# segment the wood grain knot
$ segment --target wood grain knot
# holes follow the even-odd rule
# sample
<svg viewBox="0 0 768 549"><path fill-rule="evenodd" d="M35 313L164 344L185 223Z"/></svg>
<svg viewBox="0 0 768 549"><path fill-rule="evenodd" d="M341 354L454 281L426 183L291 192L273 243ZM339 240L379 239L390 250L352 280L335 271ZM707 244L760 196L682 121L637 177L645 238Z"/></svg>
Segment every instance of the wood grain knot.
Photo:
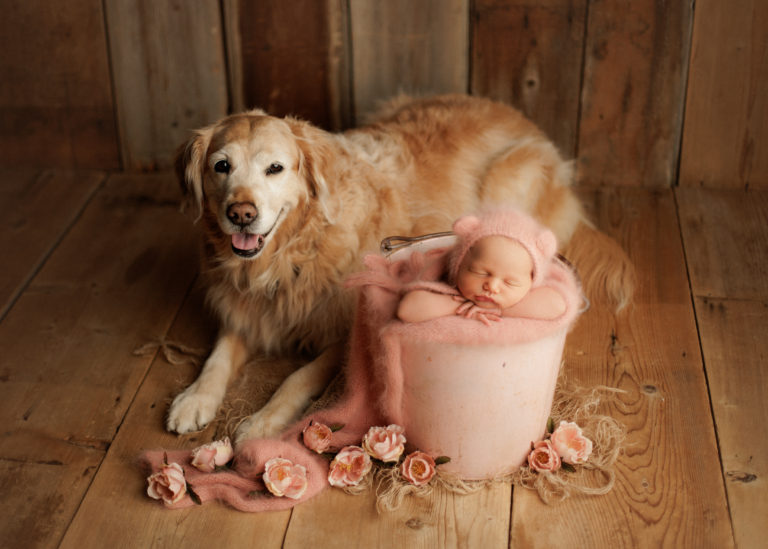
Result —
<svg viewBox="0 0 768 549"><path fill-rule="evenodd" d="M405 522L407 527L416 530L423 528L424 524L420 519L416 518L412 518Z"/></svg>
<svg viewBox="0 0 768 549"><path fill-rule="evenodd" d="M727 474L730 480L736 482L749 483L757 480L757 475L741 471L728 471Z"/></svg>

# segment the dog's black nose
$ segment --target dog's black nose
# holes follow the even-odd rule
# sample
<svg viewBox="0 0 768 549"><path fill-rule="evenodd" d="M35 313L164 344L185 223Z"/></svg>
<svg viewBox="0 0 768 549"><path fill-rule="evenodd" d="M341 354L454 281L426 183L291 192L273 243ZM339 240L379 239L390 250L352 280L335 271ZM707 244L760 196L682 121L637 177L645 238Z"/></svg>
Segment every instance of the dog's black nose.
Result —
<svg viewBox="0 0 768 549"><path fill-rule="evenodd" d="M244 227L248 225L256 219L258 215L258 211L255 205L249 202L236 202L229 206L226 213L227 217L232 223L241 227Z"/></svg>

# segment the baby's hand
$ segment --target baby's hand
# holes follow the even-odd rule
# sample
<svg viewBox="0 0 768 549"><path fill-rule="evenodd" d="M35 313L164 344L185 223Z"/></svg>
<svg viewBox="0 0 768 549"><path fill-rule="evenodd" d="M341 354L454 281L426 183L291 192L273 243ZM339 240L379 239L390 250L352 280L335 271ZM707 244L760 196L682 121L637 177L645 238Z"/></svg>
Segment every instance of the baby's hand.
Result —
<svg viewBox="0 0 768 549"><path fill-rule="evenodd" d="M487 308L482 308L478 306L471 301L466 301L456 309L456 315L462 316L469 319L477 319L487 326L491 326L491 321L496 322L500 321L502 316L501 310L496 308L491 309Z"/></svg>

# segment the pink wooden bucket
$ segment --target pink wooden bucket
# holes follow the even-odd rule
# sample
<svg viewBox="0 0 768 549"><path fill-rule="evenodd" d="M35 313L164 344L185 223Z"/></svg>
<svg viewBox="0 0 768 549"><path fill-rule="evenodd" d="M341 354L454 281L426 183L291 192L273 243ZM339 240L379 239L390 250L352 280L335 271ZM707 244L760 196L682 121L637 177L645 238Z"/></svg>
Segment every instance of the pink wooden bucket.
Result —
<svg viewBox="0 0 768 549"><path fill-rule="evenodd" d="M522 319L506 319L500 322L506 326L483 327L478 321L458 318L440 319L409 325L394 320L385 330L389 338L399 341L399 362L402 372L392 378L401 380L400 407L395 415L402 421L411 449L419 449L435 456L448 456L452 460L439 468L468 480L489 479L512 472L525 462L532 442L543 438L551 408L566 335L579 311L572 311L559 322L537 321ZM409 243L388 254L390 261L405 259L415 250L423 251L451 245L456 237L444 234ZM568 301L571 307L582 302L580 289L572 270L561 263L559 268L566 269L570 290L579 294ZM485 329L482 342L473 342L461 326L474 330ZM537 324L532 328L524 322Z"/></svg>

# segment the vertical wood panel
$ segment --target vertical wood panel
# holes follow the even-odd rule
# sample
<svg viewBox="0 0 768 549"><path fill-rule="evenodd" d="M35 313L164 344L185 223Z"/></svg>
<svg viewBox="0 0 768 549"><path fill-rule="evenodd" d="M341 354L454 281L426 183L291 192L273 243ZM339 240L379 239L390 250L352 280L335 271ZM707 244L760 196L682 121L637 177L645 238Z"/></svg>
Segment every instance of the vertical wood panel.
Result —
<svg viewBox="0 0 768 549"><path fill-rule="evenodd" d="M0 20L0 75L0 164L11 166L26 165L33 161L36 167L115 169L120 166L102 6L101 0L73 0L61 8L45 0L9 0L3 2Z"/></svg>
<svg viewBox="0 0 768 549"><path fill-rule="evenodd" d="M768 189L768 111L768 3L763 0L748 0L737 2L724 2L716 0L698 0L696 6L680 175L681 185L699 185L736 188L758 187Z"/></svg>
<svg viewBox="0 0 768 549"><path fill-rule="evenodd" d="M353 68L353 82L355 114L359 118L374 109L377 101L385 100L399 93L420 94L466 92L468 87L468 34L469 0L425 0L416 3L409 0L392 0L385 2L377 0L356 0L350 3Z"/></svg>
<svg viewBox="0 0 768 549"><path fill-rule="evenodd" d="M472 23L472 58L471 93L507 102L519 108L531 119L538 124L568 158L575 155L582 59L587 0L550 0L546 2L535 0L477 0L474 4Z"/></svg>
<svg viewBox="0 0 768 549"><path fill-rule="evenodd" d="M346 3L342 0L297 0L290 2L279 0L266 0L261 2L236 1L238 17L236 29L241 56L240 66L232 67L241 80L233 84L243 86L234 95L242 94L242 107L249 108L259 107L277 116L296 115L327 129L339 129L349 125L349 97L346 26Z"/></svg>
<svg viewBox="0 0 768 549"><path fill-rule="evenodd" d="M688 57L691 20L691 3L683 0L589 0L588 23L578 148L580 178L590 184L613 185L671 186L675 181L682 120L683 95Z"/></svg>
<svg viewBox="0 0 768 549"><path fill-rule="evenodd" d="M180 0L137 0L133 2L105 0L123 163L125 169L150 169L170 166L176 149L190 130L212 122L227 113L226 69L219 2L214 0L197 1L193 6Z"/></svg>

